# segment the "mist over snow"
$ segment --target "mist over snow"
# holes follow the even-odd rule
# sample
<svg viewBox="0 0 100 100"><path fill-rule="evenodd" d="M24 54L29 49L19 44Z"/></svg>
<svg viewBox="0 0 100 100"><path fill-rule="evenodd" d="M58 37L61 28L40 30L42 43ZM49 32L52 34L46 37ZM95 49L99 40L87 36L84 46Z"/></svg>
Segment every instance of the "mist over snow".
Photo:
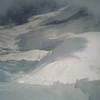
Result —
<svg viewBox="0 0 100 100"><path fill-rule="evenodd" d="M66 5L66 3L62 0L22 0L24 1L20 0L0 0L0 14L4 14L8 12L9 9L12 9L16 11L16 9L19 10L20 9L24 7L22 6L26 6L26 8L29 4L30 6L33 5L35 10L38 9L39 13L41 11L42 13L44 9L45 10L49 11L51 9L55 9L57 7L58 8L64 5ZM15 9L13 8L17 8Z"/></svg>
<svg viewBox="0 0 100 100"><path fill-rule="evenodd" d="M18 24L16 25L22 24L28 22L28 18L29 18L33 15L35 15L49 12L54 11L57 9L58 9L67 5L71 5L80 7L82 9L86 10L89 15L93 16L96 21L100 20L99 19L100 13L99 9L100 7L99 8L100 1L98 0L83 0L85 1L81 0L23 0L25 1L19 0L1 0L0 3L0 25L14 24Z"/></svg>
<svg viewBox="0 0 100 100"><path fill-rule="evenodd" d="M27 3L32 3L36 6L37 4L37 6L42 4L40 3L44 3L45 6L47 2L52 3L51 8L52 6L55 2L57 4L55 5L60 5L69 3L70 4L76 5L82 7L86 7L84 8L89 10L87 11L94 13L92 14L99 15L100 14L99 7L100 9L99 3L100 5L100 1L98 0L22 0L24 1L20 0L0 0L0 13L6 13L6 11L10 8L8 7L13 7L11 6L15 5L20 8L20 6L23 6L19 3L22 3L24 5ZM46 8L46 9L50 9L50 8Z"/></svg>
<svg viewBox="0 0 100 100"><path fill-rule="evenodd" d="M100 100L100 41L100 5L99 7L100 1L98 0L0 0L0 100Z"/></svg>
<svg viewBox="0 0 100 100"><path fill-rule="evenodd" d="M5 25L14 23L15 24L22 24L26 22L27 22L28 18L32 16L33 15L44 13L46 13L52 11L53 11L59 8L63 5L64 5L66 4L53 0L23 0L25 1L19 0L3 0L5 1L1 1L0 6L0 25Z"/></svg>

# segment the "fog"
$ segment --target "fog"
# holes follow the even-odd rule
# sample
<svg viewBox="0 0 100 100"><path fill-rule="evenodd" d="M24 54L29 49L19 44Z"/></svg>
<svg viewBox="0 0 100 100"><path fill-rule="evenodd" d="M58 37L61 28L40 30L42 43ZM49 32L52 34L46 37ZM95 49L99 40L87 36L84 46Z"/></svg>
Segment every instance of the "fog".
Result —
<svg viewBox="0 0 100 100"><path fill-rule="evenodd" d="M18 25L21 24L26 23L28 18L34 15L45 13L53 11L61 7L62 6L66 5L65 2L63 2L59 0L60 1L56 0L3 0L5 1L0 1L0 25L6 25L10 23L13 23Z"/></svg>
<svg viewBox="0 0 100 100"><path fill-rule="evenodd" d="M29 18L34 15L43 14L41 13L46 13L57 10L58 9L67 5L73 5L79 7L81 9L85 9L88 13L91 17L91 14L98 22L100 14L99 8L100 8L99 6L100 2L99 0L83 0L85 1L81 0L0 0L0 25L5 25L10 23L14 23L18 25L21 24L26 23L28 18Z"/></svg>
<svg viewBox="0 0 100 100"><path fill-rule="evenodd" d="M43 2L44 3L48 1L53 3L51 4L53 4L55 1L58 6L60 4L61 5L66 3L67 2L71 4L77 5L81 7L86 7L84 8L88 9L88 11L93 13L97 15L100 14L100 9L99 11L100 5L99 7L100 1L100 0L0 0L0 13L5 13L9 7L11 7L13 5L17 4L18 7L20 4L21 3L25 4L26 3L33 3L38 5L42 3Z"/></svg>
<svg viewBox="0 0 100 100"><path fill-rule="evenodd" d="M58 4L57 5L61 4L60 5L64 4L63 1L64 0L0 0L0 14L2 14L6 13L8 9L14 5L15 6L16 5L19 9L20 7L21 6L29 3L31 4L32 2L35 6L37 3L37 7L39 5L41 5L41 3L44 3L44 6L46 2L47 2L51 3L50 2ZM21 4L22 4L23 5L21 5Z"/></svg>

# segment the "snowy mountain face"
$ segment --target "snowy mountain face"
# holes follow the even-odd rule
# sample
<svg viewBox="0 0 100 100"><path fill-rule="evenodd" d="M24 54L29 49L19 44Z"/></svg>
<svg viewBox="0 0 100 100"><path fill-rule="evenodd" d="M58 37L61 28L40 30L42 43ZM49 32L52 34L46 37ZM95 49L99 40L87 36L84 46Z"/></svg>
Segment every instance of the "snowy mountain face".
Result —
<svg viewBox="0 0 100 100"><path fill-rule="evenodd" d="M68 100L100 100L100 94L99 96L100 88L100 60L99 62L100 56L100 28L99 15L100 13L98 9L100 4L99 0L83 0L85 1L79 0L67 0L66 6L65 6L61 6L53 11L48 11L44 13L40 14L40 12L36 15L29 17L27 22L21 25L13 26L12 28L12 24L4 26L0 26L0 100ZM64 5L65 0L59 1Z"/></svg>

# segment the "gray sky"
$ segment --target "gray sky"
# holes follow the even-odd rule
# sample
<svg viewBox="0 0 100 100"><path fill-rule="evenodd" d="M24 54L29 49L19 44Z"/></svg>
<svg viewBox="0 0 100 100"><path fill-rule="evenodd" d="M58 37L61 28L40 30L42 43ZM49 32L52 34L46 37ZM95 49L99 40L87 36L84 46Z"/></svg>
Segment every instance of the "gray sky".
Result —
<svg viewBox="0 0 100 100"><path fill-rule="evenodd" d="M71 4L83 7L85 7L88 11L89 12L97 16L100 16L100 0L49 0L52 2L53 1L57 1L55 2L60 3L69 2ZM33 1L40 2L45 1L43 0L0 0L0 14L3 13L5 13L9 7L10 6L11 6L13 2L18 1L24 2L26 1L30 2L28 1L32 1L35 2Z"/></svg>
<svg viewBox="0 0 100 100"><path fill-rule="evenodd" d="M7 10L13 3L16 4L16 2L23 2L23 3L32 1L32 2L36 3L35 2L39 3L45 0L0 0L0 14L5 13ZM68 1L66 0L50 0L50 2L56 1L58 4L61 3L63 3L63 1Z"/></svg>
<svg viewBox="0 0 100 100"><path fill-rule="evenodd" d="M12 3L13 0L0 0L0 14L2 13L6 13L5 12Z"/></svg>

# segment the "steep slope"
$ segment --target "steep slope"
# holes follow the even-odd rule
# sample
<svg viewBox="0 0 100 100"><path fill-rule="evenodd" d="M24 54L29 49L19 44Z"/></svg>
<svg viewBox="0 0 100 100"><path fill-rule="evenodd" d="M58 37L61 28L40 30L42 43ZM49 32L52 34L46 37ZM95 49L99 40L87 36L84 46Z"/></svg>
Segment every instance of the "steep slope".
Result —
<svg viewBox="0 0 100 100"><path fill-rule="evenodd" d="M54 12L41 15L35 16L29 19L29 22L20 26L14 26L16 27L6 29L6 28L1 29L0 31L1 39L0 37L1 48L0 52L1 56L0 57L1 61L9 61L9 63L17 61L25 60L28 61L34 61L38 62L36 69L36 75L34 71L28 75L21 70L17 74L21 73L25 74L25 82L40 84L40 83L47 84L52 83L55 81L60 81L64 83L69 82L67 83L72 83L76 81L78 79L88 78L92 80L98 79L99 75L97 74L96 74L95 70L97 71L99 69L98 67L99 66L98 62L99 56L98 58L99 52L98 53L99 47L99 34L100 24L96 21L94 20L93 16L90 16L87 11L83 8L71 5L62 8ZM87 31L87 32L91 31L95 31L97 32L91 33L83 33ZM19 80L19 81L24 82L24 78L20 79ZM1 68L5 73L5 70L8 74L7 70ZM18 63L14 64L15 67L19 65L16 64ZM80 74L81 70L85 70L84 71ZM7 68L9 64L6 62L4 63L7 63ZM97 68L94 68L94 66L98 66L97 67ZM92 64L88 62L93 62L93 64ZM66 66L70 66L68 68L68 70ZM51 73L47 72L51 70ZM77 54L72 54L74 53L79 53ZM94 72L93 70L90 69L95 69ZM60 72L62 74L59 76ZM12 76L14 75L10 73ZM76 65L73 64L76 63ZM96 46L93 45L95 44ZM2 62L1 65L2 67ZM82 67L85 66L84 68Z"/></svg>
<svg viewBox="0 0 100 100"><path fill-rule="evenodd" d="M18 26L10 27L6 27L0 28L0 99L5 100L33 100L31 99L38 100L67 100L65 99L72 100L100 100L100 60L99 62L100 56L100 25L99 21L92 10L96 8L90 9L91 7L87 4L81 7L79 4L73 5L70 4L54 12L40 15L34 16L30 18L28 23ZM69 0L72 1L80 1L78 0ZM90 4L92 7L93 0ZM88 1L83 0L86 2ZM89 9L85 8L88 7Z"/></svg>

